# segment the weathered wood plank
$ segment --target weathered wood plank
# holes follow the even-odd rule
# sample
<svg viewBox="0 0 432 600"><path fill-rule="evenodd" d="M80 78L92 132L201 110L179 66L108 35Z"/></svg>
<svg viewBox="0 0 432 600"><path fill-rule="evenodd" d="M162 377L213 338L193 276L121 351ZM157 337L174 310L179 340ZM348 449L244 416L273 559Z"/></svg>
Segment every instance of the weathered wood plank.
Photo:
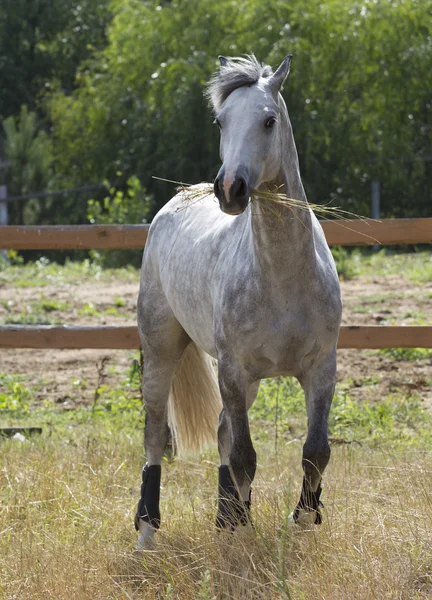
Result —
<svg viewBox="0 0 432 600"><path fill-rule="evenodd" d="M149 225L73 225L69 226L16 226L0 227L0 244L1 248L21 250L30 249L36 250L63 249L143 249L146 241Z"/></svg>
<svg viewBox="0 0 432 600"><path fill-rule="evenodd" d="M342 326L340 330L340 334L337 348L379 349L390 348L432 348L432 326L380 326L376 325L364 326Z"/></svg>
<svg viewBox="0 0 432 600"><path fill-rule="evenodd" d="M0 348L62 349L138 349L140 344L137 326L91 326L87 327L75 326L29 326L5 325L0 327Z"/></svg>
<svg viewBox="0 0 432 600"><path fill-rule="evenodd" d="M6 226L0 227L0 248L23 250L28 249L142 249L146 242L149 225L73 225L69 226ZM321 221L329 245L338 245L365 246L379 243L384 245L432 243L432 218L423 218L419 219L390 219L379 221L369 220Z"/></svg>
<svg viewBox="0 0 432 600"><path fill-rule="evenodd" d="M384 219L380 221L375 221L370 219L342 221L337 220L331 221L321 221L329 245L356 246L365 246L377 244L388 245L432 243L432 218L420 218L416 219Z"/></svg>
<svg viewBox="0 0 432 600"><path fill-rule="evenodd" d="M140 342L137 328L133 326L105 326L95 327L63 326L26 326L6 325L0 327L0 348L69 349L136 349L140 347ZM432 326L341 326L338 348L378 349L399 347L404 348L432 348Z"/></svg>

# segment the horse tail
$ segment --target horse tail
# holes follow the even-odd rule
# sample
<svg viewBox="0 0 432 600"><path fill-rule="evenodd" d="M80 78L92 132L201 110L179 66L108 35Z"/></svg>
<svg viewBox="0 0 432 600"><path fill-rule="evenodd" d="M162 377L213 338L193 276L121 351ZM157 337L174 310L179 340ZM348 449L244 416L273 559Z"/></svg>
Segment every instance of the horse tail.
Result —
<svg viewBox="0 0 432 600"><path fill-rule="evenodd" d="M222 406L214 360L198 347L195 343L191 342L187 347L174 374L169 397L168 410L168 420L176 448L181 453L188 450L199 451L206 443L216 441L219 416Z"/></svg>

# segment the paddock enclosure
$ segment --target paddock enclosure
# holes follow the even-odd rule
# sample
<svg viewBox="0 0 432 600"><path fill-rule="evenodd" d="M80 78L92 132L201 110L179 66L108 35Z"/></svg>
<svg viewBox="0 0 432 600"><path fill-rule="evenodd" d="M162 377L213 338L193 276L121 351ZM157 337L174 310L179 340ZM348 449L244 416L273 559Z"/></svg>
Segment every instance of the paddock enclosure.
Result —
<svg viewBox="0 0 432 600"><path fill-rule="evenodd" d="M144 247L149 225L108 226L90 225L86 226L6 226L0 227L1 247L17 250L32 249L139 249ZM26 326L7 325L0 327L0 348L33 348L44 349L55 348L134 349L139 348L139 339L136 327L130 326L117 327L113 326L84 327L76 326ZM361 220L321 221L329 246L369 246L373 245L424 244L432 243L432 218L415 219ZM364 349L401 348L432 348L432 325L390 326L348 324L341 327L338 347Z"/></svg>
<svg viewBox="0 0 432 600"><path fill-rule="evenodd" d="M331 436L332 456L324 486L325 518L320 530L293 537L283 526L295 503L302 475L300 458L306 419L302 392L289 381L272 380L263 381L261 398L252 409L251 422L259 463L253 492L256 535L227 539L214 531L218 457L215 447L197 456L163 463L163 530L159 531L157 548L141 563L132 556L136 538L133 524L143 460L142 437L143 421L137 376L130 385L130 368L138 359L135 317L139 278L138 269L104 269L93 263L71 263L62 267L41 261L0 271L0 322L10 324L0 326L0 398L10 390L30 406L25 415L7 414L2 425L39 425L44 431L22 443L5 437L0 455L0 598L104 600L190 598L258 600L354 600L361 599L424 600L432 597L430 423L432 408L431 353L424 348L431 347L432 287L430 253L386 254L380 251L362 259L358 275L341 281L344 311L341 341L350 345L339 350L337 393L333 404ZM0 238L7 247L72 248L143 248L148 227L0 228ZM432 219L383 222L382 238L374 223L331 224L344 239L330 237L328 226L324 225L330 243L371 245L377 242L349 230L362 227L382 243L432 243ZM48 312L37 312L43 303Z"/></svg>

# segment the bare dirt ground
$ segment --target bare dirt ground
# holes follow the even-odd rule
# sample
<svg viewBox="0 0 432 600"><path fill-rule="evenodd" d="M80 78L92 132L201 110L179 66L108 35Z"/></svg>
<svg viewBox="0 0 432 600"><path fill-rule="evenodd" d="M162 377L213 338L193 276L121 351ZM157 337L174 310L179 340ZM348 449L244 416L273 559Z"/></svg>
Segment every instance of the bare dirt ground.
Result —
<svg viewBox="0 0 432 600"><path fill-rule="evenodd" d="M115 325L134 325L139 276L137 271L136 280L129 276L127 281L86 281L82 284L50 285L17 288L10 284L0 282L0 322L57 323L91 325L101 324ZM24 382L35 390L36 403L51 400L66 410L91 403L99 384L116 385L127 376L133 360L137 358L137 352L122 351L74 350L49 350L45 351L17 349L13 350L0 350L0 375L21 375ZM341 283L344 306L343 324L432 324L432 285L428 283L420 285L412 283L402 275L392 275L373 277L363 275ZM390 355L376 351L340 350L338 381L348 381L353 396L358 399L379 399L395 392L416 393L423 399L428 407L432 407L432 361L430 357L419 360L396 360Z"/></svg>

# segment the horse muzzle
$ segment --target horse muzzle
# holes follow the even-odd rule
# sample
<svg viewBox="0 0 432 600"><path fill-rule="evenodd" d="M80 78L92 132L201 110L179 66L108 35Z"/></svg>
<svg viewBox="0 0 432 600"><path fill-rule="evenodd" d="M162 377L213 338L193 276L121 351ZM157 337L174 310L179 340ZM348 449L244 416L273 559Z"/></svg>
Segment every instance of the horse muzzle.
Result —
<svg viewBox="0 0 432 600"><path fill-rule="evenodd" d="M217 176L214 183L214 192L219 201L220 209L225 213L231 215L238 215L244 212L250 200L250 189L247 180L248 180L246 171L243 174L241 169L238 170L234 178L226 178L224 167L222 167Z"/></svg>

